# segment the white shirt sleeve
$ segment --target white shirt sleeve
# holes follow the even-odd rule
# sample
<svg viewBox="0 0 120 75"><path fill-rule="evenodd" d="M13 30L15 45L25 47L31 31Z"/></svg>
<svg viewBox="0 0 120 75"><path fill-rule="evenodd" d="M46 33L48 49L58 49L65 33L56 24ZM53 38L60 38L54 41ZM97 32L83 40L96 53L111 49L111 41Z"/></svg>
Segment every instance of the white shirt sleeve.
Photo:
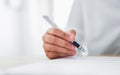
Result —
<svg viewBox="0 0 120 75"><path fill-rule="evenodd" d="M74 29L75 30L77 34L76 35L76 41L80 43L82 43L84 39L83 40L84 36L84 29L83 25L84 27L83 18L82 5L82 0L75 0L73 4L73 5L69 18L66 28L67 31L71 30L69 29Z"/></svg>
<svg viewBox="0 0 120 75"><path fill-rule="evenodd" d="M76 37L76 41L81 44L86 43L89 51L89 55L120 55L120 4L119 0L109 0L111 1L105 0L75 0L75 1L72 8L68 22L66 29L68 29L66 30L72 29L76 30L77 34Z"/></svg>

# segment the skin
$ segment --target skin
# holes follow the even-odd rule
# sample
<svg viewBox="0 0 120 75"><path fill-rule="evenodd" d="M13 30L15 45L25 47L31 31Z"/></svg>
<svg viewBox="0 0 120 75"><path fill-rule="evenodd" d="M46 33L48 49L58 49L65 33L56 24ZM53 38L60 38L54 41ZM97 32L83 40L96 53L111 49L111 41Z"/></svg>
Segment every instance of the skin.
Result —
<svg viewBox="0 0 120 75"><path fill-rule="evenodd" d="M65 32L57 28L49 28L51 29L47 29L49 30L44 34L42 40L43 38L43 47L47 57L50 59L61 58L75 55L76 51L75 50L75 46L74 46L69 42L72 41L75 39L76 32L73 30L68 31L70 32Z"/></svg>

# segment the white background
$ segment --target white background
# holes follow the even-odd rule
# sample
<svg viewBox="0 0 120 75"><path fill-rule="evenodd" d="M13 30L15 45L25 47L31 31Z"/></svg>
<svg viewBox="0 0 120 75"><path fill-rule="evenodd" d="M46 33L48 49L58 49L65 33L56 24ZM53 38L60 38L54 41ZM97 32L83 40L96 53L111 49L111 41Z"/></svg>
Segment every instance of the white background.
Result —
<svg viewBox="0 0 120 75"><path fill-rule="evenodd" d="M42 15L47 15L51 17L60 27L64 27L66 25L72 4L73 0L0 0L0 55L1 57L4 56L12 57L17 56L39 56L44 55L44 52L42 46L42 36L50 26L42 17Z"/></svg>

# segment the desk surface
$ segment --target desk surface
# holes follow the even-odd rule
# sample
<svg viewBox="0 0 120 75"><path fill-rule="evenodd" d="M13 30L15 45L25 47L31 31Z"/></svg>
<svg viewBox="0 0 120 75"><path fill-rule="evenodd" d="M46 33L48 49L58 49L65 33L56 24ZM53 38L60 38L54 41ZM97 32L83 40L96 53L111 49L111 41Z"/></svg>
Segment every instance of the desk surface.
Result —
<svg viewBox="0 0 120 75"><path fill-rule="evenodd" d="M14 75L12 74L17 75L24 74L24 75L28 74L27 75L31 74L36 75L120 75L120 57L78 57L74 56L76 57L71 57L59 59L52 60L44 59L44 58L39 62L33 64L25 65L19 67L15 67L10 69L6 71L7 74Z"/></svg>

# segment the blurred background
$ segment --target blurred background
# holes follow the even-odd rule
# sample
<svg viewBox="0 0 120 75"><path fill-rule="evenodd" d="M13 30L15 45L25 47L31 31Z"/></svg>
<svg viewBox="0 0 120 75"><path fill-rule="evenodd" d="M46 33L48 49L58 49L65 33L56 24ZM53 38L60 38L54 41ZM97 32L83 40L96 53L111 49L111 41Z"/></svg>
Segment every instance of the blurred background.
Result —
<svg viewBox="0 0 120 75"><path fill-rule="evenodd" d="M34 64L35 63L39 63L43 61L41 60L46 60L43 58L46 58L44 51L42 47L43 46L42 41L42 37L46 30L51 27L43 18L42 16L45 15L47 15L57 23L59 27L63 28L66 26L72 5L74 0L0 0L0 75L29 75L28 72L31 75L39 75L39 71L41 73L48 73L47 75L49 75L49 73L50 72L54 72L55 71L55 75L58 73L56 72L61 73L57 75L59 75L63 73L63 71L66 75L68 70L69 71L68 74L75 73L75 74L79 72L85 75L101 75L101 73L105 75L117 75L119 71L119 65L120 61L116 61L120 59L119 58L113 59L115 58L110 59L106 58L97 58L99 59L95 58L97 57L84 59L84 57L79 61L81 62L82 61L83 62L79 64L78 60L74 63L73 64L74 59L71 63L71 61L65 62L64 61L64 60L59 63L56 63L57 64L53 66L52 70L51 68L51 64L52 65L55 63L48 64L47 65L43 63L39 65L40 64ZM71 67L68 63L72 64ZM65 64L60 64L64 62ZM32 64L34 65L30 65L28 64ZM60 65L57 67L56 65ZM81 71L77 71L80 70L81 68ZM49 71L49 69L51 69L51 70ZM65 67L64 69L62 68ZM48 71L45 70L47 69ZM92 66L92 70L91 68Z"/></svg>
<svg viewBox="0 0 120 75"><path fill-rule="evenodd" d="M0 64L7 64L11 62L12 63L14 62L11 60L17 58L21 57L25 59L26 58L34 59L37 58L41 59L41 57L45 56L42 46L42 36L50 26L42 17L42 15L47 15L51 17L60 27L64 28L67 22L71 7L72 7L73 0L0 0Z"/></svg>

